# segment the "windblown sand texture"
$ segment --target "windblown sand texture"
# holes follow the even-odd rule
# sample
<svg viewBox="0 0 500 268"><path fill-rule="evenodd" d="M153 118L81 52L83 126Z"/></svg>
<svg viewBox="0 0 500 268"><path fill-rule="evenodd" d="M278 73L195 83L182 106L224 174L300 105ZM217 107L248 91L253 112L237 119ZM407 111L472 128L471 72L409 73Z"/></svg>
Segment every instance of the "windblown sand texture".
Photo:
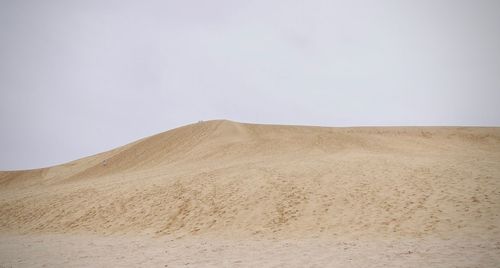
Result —
<svg viewBox="0 0 500 268"><path fill-rule="evenodd" d="M500 128L436 127L375 127L339 128L246 124L223 120L192 124L137 141L114 150L61 165L43 169L0 173L0 232L6 234L51 234L140 235L177 238L210 237L229 239L304 239L314 237L350 240L365 239L377 241L426 238L451 239L456 238L481 239L500 243Z"/></svg>

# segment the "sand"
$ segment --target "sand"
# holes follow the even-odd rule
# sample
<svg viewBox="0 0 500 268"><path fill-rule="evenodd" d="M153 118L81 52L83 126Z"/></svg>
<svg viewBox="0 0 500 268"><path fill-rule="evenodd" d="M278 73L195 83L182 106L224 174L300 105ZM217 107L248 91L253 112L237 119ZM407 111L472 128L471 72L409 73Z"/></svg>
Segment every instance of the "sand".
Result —
<svg viewBox="0 0 500 268"><path fill-rule="evenodd" d="M25 235L3 236L0 245L0 257L4 267L319 267L472 267L498 267L500 262L500 243L489 240L477 241L469 239L438 239L434 238L418 239L374 240L351 240L316 238L288 239L253 239L223 240L213 237L200 236L178 239L168 236L153 238L142 236L130 236L62 235Z"/></svg>
<svg viewBox="0 0 500 268"><path fill-rule="evenodd" d="M414 267L424 266L447 267L500 267L500 128L432 127L386 127L338 128L245 124L223 120L192 124L137 141L114 150L61 165L37 170L0 172L0 266L106 266L113 263L120 266L250 266L302 266L375 267L387 265ZM344 251L344 243L353 245Z"/></svg>

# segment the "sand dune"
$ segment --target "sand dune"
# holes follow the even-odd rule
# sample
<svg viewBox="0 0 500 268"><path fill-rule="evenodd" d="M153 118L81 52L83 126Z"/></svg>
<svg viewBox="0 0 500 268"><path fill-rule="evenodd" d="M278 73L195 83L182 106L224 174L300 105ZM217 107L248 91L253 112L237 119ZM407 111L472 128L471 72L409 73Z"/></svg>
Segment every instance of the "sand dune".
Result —
<svg viewBox="0 0 500 268"><path fill-rule="evenodd" d="M500 128L428 127L382 127L338 128L245 124L222 120L192 124L137 141L114 150L61 165L37 170L0 172L0 233L93 233L97 235L136 235L188 237L203 235L234 238L239 237L297 239L311 237L335 237L345 239L409 239L427 237L452 238L456 236L500 240Z"/></svg>

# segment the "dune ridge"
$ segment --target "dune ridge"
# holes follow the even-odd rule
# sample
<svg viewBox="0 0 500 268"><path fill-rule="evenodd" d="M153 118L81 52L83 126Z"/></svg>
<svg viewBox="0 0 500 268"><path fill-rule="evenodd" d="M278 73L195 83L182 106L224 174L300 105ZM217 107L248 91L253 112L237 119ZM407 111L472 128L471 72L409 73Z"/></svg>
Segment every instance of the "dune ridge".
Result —
<svg viewBox="0 0 500 268"><path fill-rule="evenodd" d="M303 236L320 235L364 237L419 237L431 235L445 237L457 236L492 237L500 239L500 128L444 127L375 127L341 128L248 124L222 120L215 120L188 125L140 140L110 151L57 166L37 170L0 172L0 232L41 233L153 234L159 236L169 234L181 236L203 234L238 236Z"/></svg>

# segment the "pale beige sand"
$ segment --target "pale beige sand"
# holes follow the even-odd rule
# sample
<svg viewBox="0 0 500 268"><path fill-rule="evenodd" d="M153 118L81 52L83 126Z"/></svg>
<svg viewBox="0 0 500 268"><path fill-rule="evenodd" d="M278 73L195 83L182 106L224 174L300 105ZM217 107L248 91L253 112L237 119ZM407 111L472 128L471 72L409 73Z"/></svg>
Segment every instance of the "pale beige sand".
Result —
<svg viewBox="0 0 500 268"><path fill-rule="evenodd" d="M45 240L50 249L58 241L63 245L77 239L93 234L112 244L120 243L103 235L128 239L132 236L155 240L175 236L175 243L188 243L194 239L212 241L211 237L222 239L229 247L256 240L263 245L256 247L255 262L261 261L259 248L282 246L283 241L297 241L289 255L273 255L277 265L281 259L295 256L301 260L296 252L307 247L330 261L325 251L319 251L321 243L304 241L313 238L328 241L335 247L337 241L368 241L357 244L361 250L378 250L370 264L375 264L391 240L396 245L410 241L416 247L422 243L445 249L448 241L456 241L449 254L443 253L442 261L456 256L476 256L477 266L497 260L498 251L492 246L477 249L475 245L495 245L500 239L500 128L333 128L244 124L227 121L209 121L180 128L138 141L115 150L55 167L37 170L0 173L0 246L27 244L36 233L64 235ZM24 258L29 258L29 251L14 251ZM192 251L191 262L203 256ZM480 256L490 256L487 262L480 262ZM0 265L11 262L3 256ZM251 266L253 262L247 258L242 261ZM276 239L275 244L268 244L268 239ZM406 249L396 246L395 252Z"/></svg>
<svg viewBox="0 0 500 268"><path fill-rule="evenodd" d="M418 239L376 240L350 240L315 238L289 239L272 240L268 239L248 239L224 240L212 237L201 236L178 239L167 236L157 238L130 236L113 236L109 237L86 235L30 235L26 236L12 235L0 235L3 243L0 243L0 267L319 267L441 267L498 267L500 263L500 243L490 240L451 239L447 240L434 238Z"/></svg>

